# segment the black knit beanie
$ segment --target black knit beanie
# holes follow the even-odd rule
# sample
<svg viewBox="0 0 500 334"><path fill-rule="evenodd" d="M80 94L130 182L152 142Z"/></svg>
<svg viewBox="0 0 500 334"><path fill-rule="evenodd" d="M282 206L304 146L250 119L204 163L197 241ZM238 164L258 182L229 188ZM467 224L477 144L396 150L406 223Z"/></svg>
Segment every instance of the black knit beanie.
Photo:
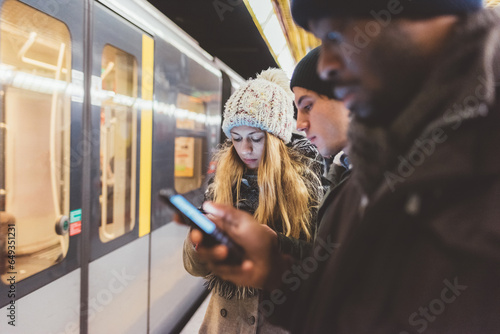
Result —
<svg viewBox="0 0 500 334"><path fill-rule="evenodd" d="M482 8L482 0L292 0L291 7L292 15L296 23L306 29L308 29L308 20L326 17L331 17L370 18L387 20L393 17L398 18L428 18L443 15L458 15L470 12L476 11Z"/></svg>
<svg viewBox="0 0 500 334"><path fill-rule="evenodd" d="M290 88L292 89L297 86L313 91L319 94L324 95L331 99L334 97L332 84L321 80L317 73L317 65L320 52L320 46L311 51L303 58L300 61L295 68L290 83Z"/></svg>

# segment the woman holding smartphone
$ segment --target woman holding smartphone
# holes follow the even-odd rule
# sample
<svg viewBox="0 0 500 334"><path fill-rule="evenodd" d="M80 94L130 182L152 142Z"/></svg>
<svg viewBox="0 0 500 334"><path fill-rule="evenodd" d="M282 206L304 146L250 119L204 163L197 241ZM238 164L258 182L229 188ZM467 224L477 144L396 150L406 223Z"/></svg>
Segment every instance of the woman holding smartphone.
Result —
<svg viewBox="0 0 500 334"><path fill-rule="evenodd" d="M323 194L321 175L323 171L323 160L316 148L305 138L291 133L294 127L293 112L293 96L285 73L278 69L270 69L263 72L254 79L249 80L232 95L226 103L222 128L229 140L220 148L214 159L217 163L215 175L210 181L204 199L218 203L229 204L253 214L260 223L266 225L277 233L279 246L286 252L298 258L307 251L308 244L296 240L311 241L314 235L317 210ZM184 266L189 273L195 276L204 276L207 280L207 287L213 291L204 320L199 333L240 333L247 332L270 333L285 333L285 331L259 318L258 306L259 302L259 291L253 288L237 286L210 273L204 264L198 260L196 249L188 237L184 246Z"/></svg>

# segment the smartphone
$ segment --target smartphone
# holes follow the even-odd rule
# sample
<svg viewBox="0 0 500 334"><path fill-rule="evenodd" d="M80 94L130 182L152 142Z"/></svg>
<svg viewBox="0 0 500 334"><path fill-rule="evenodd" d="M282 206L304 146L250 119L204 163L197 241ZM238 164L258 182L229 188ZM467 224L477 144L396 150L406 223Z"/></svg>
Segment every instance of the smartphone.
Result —
<svg viewBox="0 0 500 334"><path fill-rule="evenodd" d="M194 227L202 231L204 238L203 244L206 246L212 246L218 244L223 244L228 248L229 252L227 258L222 262L230 264L238 264L242 262L244 252L242 248L232 240L209 219L183 196L170 189L161 189L159 194L163 201L175 209L189 223Z"/></svg>

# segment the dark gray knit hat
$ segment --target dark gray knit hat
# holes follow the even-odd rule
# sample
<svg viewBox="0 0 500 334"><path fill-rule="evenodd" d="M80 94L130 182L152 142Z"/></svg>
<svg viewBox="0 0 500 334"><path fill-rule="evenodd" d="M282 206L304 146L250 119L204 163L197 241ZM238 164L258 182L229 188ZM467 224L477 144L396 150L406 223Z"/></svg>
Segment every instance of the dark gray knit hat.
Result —
<svg viewBox="0 0 500 334"><path fill-rule="evenodd" d="M319 94L327 96L328 98L333 99L334 97L332 84L321 80L317 73L317 65L320 52L320 46L311 51L303 58L300 61L295 68L290 83L290 88L301 87L315 92Z"/></svg>
<svg viewBox="0 0 500 334"><path fill-rule="evenodd" d="M482 0L292 0L291 7L292 15L297 24L308 30L308 20L313 19L318 19L324 17L337 17L372 18L380 17L382 12L395 17L416 18L426 18L443 15L457 15L466 13L476 11L482 8Z"/></svg>

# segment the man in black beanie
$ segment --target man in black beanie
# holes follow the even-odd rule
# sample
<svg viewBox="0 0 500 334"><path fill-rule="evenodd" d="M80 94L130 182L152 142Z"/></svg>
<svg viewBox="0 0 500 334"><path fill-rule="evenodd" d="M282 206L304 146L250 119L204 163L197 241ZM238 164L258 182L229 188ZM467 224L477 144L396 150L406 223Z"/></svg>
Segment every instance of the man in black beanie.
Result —
<svg viewBox="0 0 500 334"><path fill-rule="evenodd" d="M347 156L347 131L349 123L349 111L342 102L335 99L332 85L320 79L316 71L320 50L319 46L308 53L296 66L290 81L290 87L294 93L297 110L297 130L304 132L306 136L318 149L322 156L331 162L327 175L327 179L330 183L330 188L334 188L346 179L349 174L351 166Z"/></svg>
<svg viewBox="0 0 500 334"><path fill-rule="evenodd" d="M212 204L205 205L206 211L223 220L219 223L235 241L245 249L245 259L241 266L229 267L214 262L225 257L224 246L203 250L205 258L212 263L213 272L238 284L262 287L270 293L262 302L261 311L295 333L498 333L500 326L500 153L500 16L498 10L481 9L481 0L292 0L292 12L295 20L323 41L318 67L319 76L335 85L335 95L343 101L353 114L349 130L350 158L355 168L348 182L325 212L316 237L313 254L303 262L290 264L277 250L269 234L250 217L230 208Z"/></svg>

